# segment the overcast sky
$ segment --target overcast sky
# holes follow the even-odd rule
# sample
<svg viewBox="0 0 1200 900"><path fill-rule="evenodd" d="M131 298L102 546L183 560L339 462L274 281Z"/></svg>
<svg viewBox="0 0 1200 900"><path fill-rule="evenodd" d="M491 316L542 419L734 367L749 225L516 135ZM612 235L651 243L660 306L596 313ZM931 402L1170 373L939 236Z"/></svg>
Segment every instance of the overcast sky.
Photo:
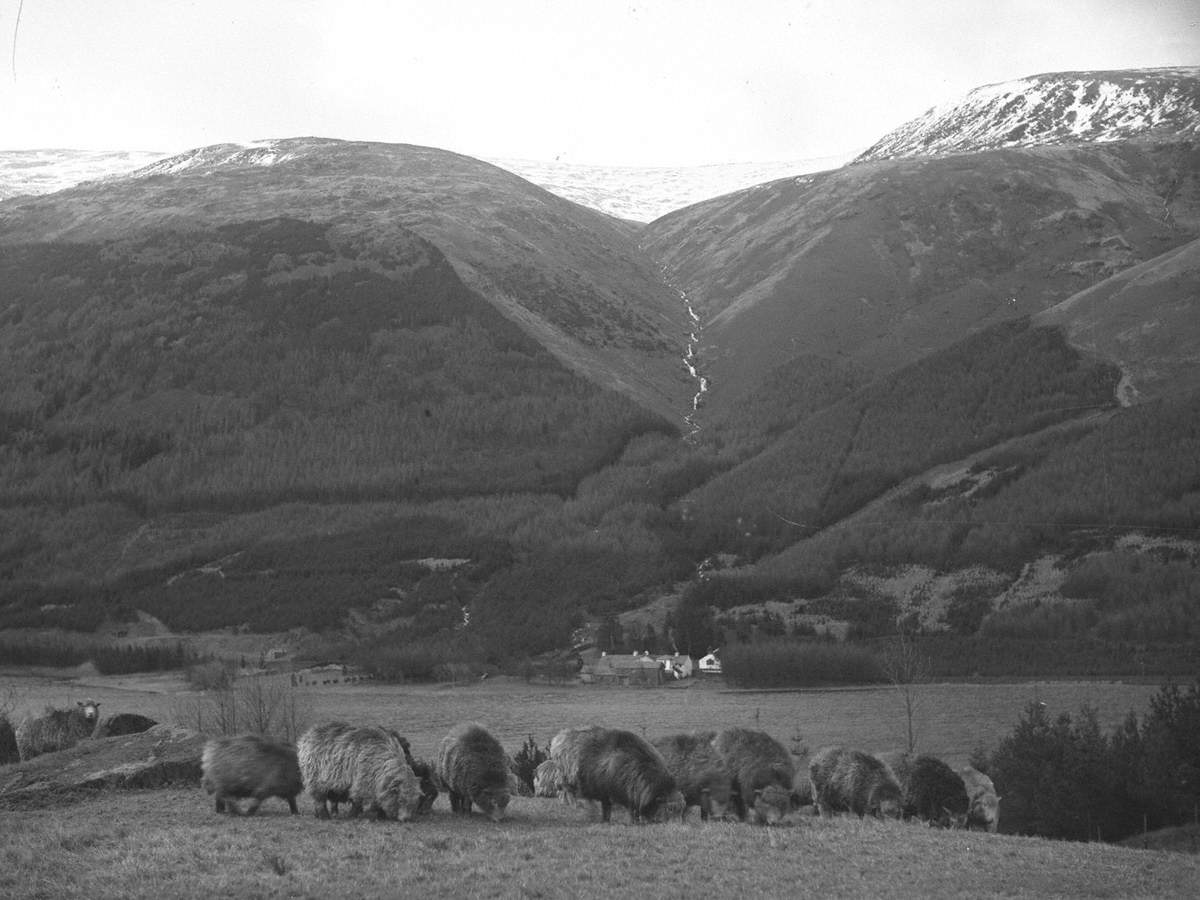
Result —
<svg viewBox="0 0 1200 900"><path fill-rule="evenodd" d="M204 0L0 0L0 149L62 148L176 151L212 143L305 135L423 144L486 158L507 157L616 165L677 165L805 159L856 153L902 122L980 85L1050 71L1200 64L1200 3L1195 0L705 0L602 2L595 0Z"/></svg>

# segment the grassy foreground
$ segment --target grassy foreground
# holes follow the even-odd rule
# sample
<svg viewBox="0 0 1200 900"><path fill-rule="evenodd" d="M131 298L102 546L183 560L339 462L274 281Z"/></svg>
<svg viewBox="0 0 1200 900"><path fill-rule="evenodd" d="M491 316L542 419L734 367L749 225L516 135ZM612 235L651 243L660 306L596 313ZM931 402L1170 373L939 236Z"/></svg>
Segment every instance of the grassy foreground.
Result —
<svg viewBox="0 0 1200 900"><path fill-rule="evenodd" d="M803 818L781 828L765 829L732 823L644 826L591 823L586 812L548 800L514 797L508 820L498 826L474 814L468 821L451 815L441 797L432 815L414 824L314 820L305 797L302 816L290 817L280 801L269 801L256 819L232 819L214 814L206 794L197 789L102 793L85 801L48 809L0 811L0 896L13 898L312 897L457 897L750 896L889 897L1010 896L1196 897L1200 891L1200 857L1095 844L1076 844L976 833L935 831L916 825L868 820Z"/></svg>

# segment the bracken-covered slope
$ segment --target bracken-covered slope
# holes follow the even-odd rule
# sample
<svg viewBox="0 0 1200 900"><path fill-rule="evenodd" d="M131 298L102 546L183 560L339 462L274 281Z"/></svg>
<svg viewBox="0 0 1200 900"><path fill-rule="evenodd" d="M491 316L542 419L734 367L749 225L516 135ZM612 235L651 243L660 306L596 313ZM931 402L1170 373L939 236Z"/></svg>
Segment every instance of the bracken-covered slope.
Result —
<svg viewBox="0 0 1200 900"><path fill-rule="evenodd" d="M702 321L700 361L710 380L709 401L714 410L730 409L780 367L806 357L840 360L876 374L886 373L989 325L1041 311L1106 278L1193 240L1200 232L1200 152L1189 142L1158 144L1131 141L1100 145L1002 150L932 159L907 159L856 164L832 172L773 182L673 213L647 226L643 243L673 284L685 292Z"/></svg>
<svg viewBox="0 0 1200 900"><path fill-rule="evenodd" d="M1162 139L1185 139L1200 134L1200 67L1050 73L979 87L962 98L930 109L923 115L891 131L856 159L862 161L968 152L999 148L1084 142L1110 142L1150 134Z"/></svg>
<svg viewBox="0 0 1200 900"><path fill-rule="evenodd" d="M0 206L0 242L105 240L152 229L209 227L282 216L322 222L385 249L398 229L410 229L438 246L466 282L569 365L599 383L623 391L654 411L679 418L690 394L680 360L685 332L685 310L638 253L633 227L603 214L571 203L495 166L439 149L297 137L251 145L216 145L159 161L131 175L80 186L48 196L12 199Z"/></svg>
<svg viewBox="0 0 1200 900"><path fill-rule="evenodd" d="M1074 346L1117 363L1125 374L1120 390L1122 402L1128 403L1200 388L1200 241L1194 241L1122 272L1055 305L1034 318L1036 323L1060 326Z"/></svg>

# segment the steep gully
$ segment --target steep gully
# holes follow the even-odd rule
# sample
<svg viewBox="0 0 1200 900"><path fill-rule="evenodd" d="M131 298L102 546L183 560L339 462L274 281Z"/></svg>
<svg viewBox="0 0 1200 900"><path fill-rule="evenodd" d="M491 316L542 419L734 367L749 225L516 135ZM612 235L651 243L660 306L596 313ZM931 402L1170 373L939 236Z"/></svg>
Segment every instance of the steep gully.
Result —
<svg viewBox="0 0 1200 900"><path fill-rule="evenodd" d="M658 269L662 283L675 293L683 304L687 315L689 329L685 353L682 359L683 365L695 383L696 389L691 401L691 408L683 418L688 429L684 440L693 440L700 429L696 416L703 402L703 395L709 390L708 378L702 374L698 355L703 327L701 319L691 302L687 292L672 281L665 266L659 264Z"/></svg>

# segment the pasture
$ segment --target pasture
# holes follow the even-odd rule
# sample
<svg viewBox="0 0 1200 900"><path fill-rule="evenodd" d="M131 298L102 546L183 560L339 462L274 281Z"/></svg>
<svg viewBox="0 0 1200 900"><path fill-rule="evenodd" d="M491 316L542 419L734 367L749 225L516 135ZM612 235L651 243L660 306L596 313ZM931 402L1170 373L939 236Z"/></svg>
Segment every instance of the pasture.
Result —
<svg viewBox="0 0 1200 900"><path fill-rule="evenodd" d="M334 719L393 727L410 739L415 754L428 757L451 727L466 720L484 723L512 754L532 735L543 748L557 731L568 726L594 723L629 729L651 738L668 733L735 726L758 728L771 734L789 748L815 750L827 744L844 743L874 752L904 747L907 724L901 699L893 687L789 691L737 692L724 690L720 683L698 680L661 689L530 685L515 679L499 678L463 686L357 684L298 689L299 708L310 723ZM1158 683L1079 681L1065 682L923 684L915 688L914 730L919 751L934 753L953 765L964 763L978 744L992 748L1011 731L1028 702L1044 702L1052 717L1062 712L1074 714L1085 704L1096 707L1102 727L1116 726L1131 710L1143 715ZM13 675L0 673L0 699L7 692L15 698L15 718L26 712L40 712L47 704L64 707L90 695L103 702L104 713L140 712L162 722L175 721L187 725L187 708L197 699L178 676L96 676L67 679Z"/></svg>
<svg viewBox="0 0 1200 900"><path fill-rule="evenodd" d="M1193 897L1200 893L1200 856L927 828L915 823L790 815L784 827L770 829L725 822L702 824L694 810L687 822L636 827L618 812L612 825L599 825L588 811L547 799L515 797L503 823L452 815L443 795L430 814L411 823L314 819L308 796L300 796L301 816L291 817L281 800L269 800L254 819L215 815L210 797L198 788L102 792L84 800L0 811L0 896L17 898L258 896L265 897L595 897L615 894L741 896L1114 896ZM762 728L795 749L844 742L875 749L900 746L906 730L902 705L893 688L785 692L729 692L712 682L658 689L532 686L505 678L466 686L334 685L304 689L301 706L311 721L334 719L394 726L410 737L416 754L429 757L450 726L469 719L484 722L513 753L531 733L542 746L563 726L598 721L653 736L676 731L737 725ZM956 764L979 743L992 745L1009 731L1028 701L1044 702L1051 711L1076 712L1082 703L1097 707L1103 724L1117 724L1131 709L1141 713L1158 685L1103 682L921 685L915 727L921 746ZM166 722L196 697L177 677L53 677L11 673L0 677L0 696L15 700L15 715L93 695L112 712L140 712Z"/></svg>
<svg viewBox="0 0 1200 900"><path fill-rule="evenodd" d="M928 828L912 823L807 818L774 829L721 822L631 826L615 818L610 826L590 822L585 812L549 799L513 798L506 821L496 824L476 812L468 818L453 816L441 797L430 814L412 823L343 820L318 821L308 812L292 818L281 801L270 800L256 818L231 818L213 813L209 797L197 788L103 793L87 801L49 810L5 811L0 841L0 897L56 900L69 898L354 897L607 897L611 896L822 897L1195 897L1200 886L1200 856Z"/></svg>

